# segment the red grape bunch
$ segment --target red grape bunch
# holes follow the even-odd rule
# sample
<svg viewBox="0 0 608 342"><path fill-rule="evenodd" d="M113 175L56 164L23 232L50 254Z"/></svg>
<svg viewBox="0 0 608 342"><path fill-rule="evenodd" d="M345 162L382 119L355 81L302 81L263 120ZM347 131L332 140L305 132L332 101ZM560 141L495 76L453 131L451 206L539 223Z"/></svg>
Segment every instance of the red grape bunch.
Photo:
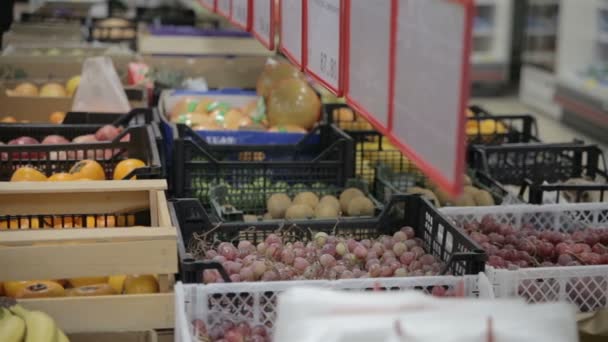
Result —
<svg viewBox="0 0 608 342"><path fill-rule="evenodd" d="M194 337L198 339L198 341L205 342L270 342L271 340L270 330L265 325L255 325L253 326L246 322L242 322L236 323L228 319L224 319L218 324L209 329L203 321L197 319L192 322L194 333Z"/></svg>
<svg viewBox="0 0 608 342"><path fill-rule="evenodd" d="M265 240L256 245L249 240L241 240L237 245L227 242L220 243L216 248L207 250L205 255L207 259L219 262L228 273L232 282L294 280L309 280L322 279L329 280L359 278L397 277L438 275L444 266L438 259L424 251L422 240L414 237L414 228L404 227L390 236L384 235L374 239L364 239L360 241L351 238L329 235L323 232L316 233L312 241L285 242L277 233L268 235ZM203 275L203 280L206 284L224 281L216 270L206 270Z"/></svg>
<svg viewBox="0 0 608 342"><path fill-rule="evenodd" d="M560 232L556 230L545 230L541 231L528 224L524 224L519 230L507 224L500 224L490 216L484 216L481 221L464 224L463 228L469 236L483 248L489 256L488 264L496 268L503 268L512 269L534 267L569 266L608 264L608 229L596 229L588 228L568 233Z"/></svg>

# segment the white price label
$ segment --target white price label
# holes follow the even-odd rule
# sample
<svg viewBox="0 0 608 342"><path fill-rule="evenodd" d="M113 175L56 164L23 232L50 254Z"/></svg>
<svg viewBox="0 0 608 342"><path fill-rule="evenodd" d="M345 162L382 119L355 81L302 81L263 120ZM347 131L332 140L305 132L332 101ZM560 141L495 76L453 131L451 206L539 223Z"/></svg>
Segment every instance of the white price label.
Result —
<svg viewBox="0 0 608 342"><path fill-rule="evenodd" d="M341 45L343 33L341 12L342 8L342 0L307 0L306 23L306 57L305 70L337 95L341 95L342 91L342 77L341 73L342 61L342 52Z"/></svg>
<svg viewBox="0 0 608 342"><path fill-rule="evenodd" d="M253 19L252 28L254 36L265 46L270 50L274 49L274 36L273 13L273 6L274 0L253 0Z"/></svg>
<svg viewBox="0 0 608 342"><path fill-rule="evenodd" d="M250 0L232 0L231 19L232 23L245 30L250 30L250 7L249 9Z"/></svg>
<svg viewBox="0 0 608 342"><path fill-rule="evenodd" d="M347 9L348 23L347 29L346 76L345 90L347 100L349 104L377 125L386 130L390 129L389 125L390 109L389 101L391 64L390 65L391 29L391 17L393 1L347 0Z"/></svg>
<svg viewBox="0 0 608 342"><path fill-rule="evenodd" d="M217 12L221 15L227 18L231 17L230 16L231 6L231 0L217 0Z"/></svg>
<svg viewBox="0 0 608 342"><path fill-rule="evenodd" d="M473 2L469 0L398 0L397 37L393 51L395 62L392 129L391 136L400 148L428 175L440 186L451 194L457 194L461 191L465 164L466 137L465 132L465 111L468 99L469 79Z"/></svg>
<svg viewBox="0 0 608 342"><path fill-rule="evenodd" d="M302 36L303 14L302 1L285 0L281 0L280 5L280 49L292 63L298 66L302 66Z"/></svg>
<svg viewBox="0 0 608 342"><path fill-rule="evenodd" d="M199 0L201 5L205 8L211 11L215 11L216 9L216 0Z"/></svg>

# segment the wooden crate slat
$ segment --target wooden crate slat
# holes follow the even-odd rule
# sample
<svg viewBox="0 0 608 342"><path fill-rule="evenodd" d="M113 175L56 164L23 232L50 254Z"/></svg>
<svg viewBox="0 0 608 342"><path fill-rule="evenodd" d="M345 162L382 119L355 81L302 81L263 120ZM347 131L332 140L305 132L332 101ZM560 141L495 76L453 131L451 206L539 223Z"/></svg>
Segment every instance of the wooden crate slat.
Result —
<svg viewBox="0 0 608 342"><path fill-rule="evenodd" d="M101 296L97 297L74 297L35 299L20 300L21 304L28 309L44 311L53 317L58 325L67 333L82 332L132 331L174 328L174 293L161 293L159 294L131 295Z"/></svg>
<svg viewBox="0 0 608 342"><path fill-rule="evenodd" d="M110 180L108 181L82 181L60 182L3 182L0 186L0 195L5 194L15 194L32 193L36 194L43 193L68 193L91 192L126 191L138 191L161 190L167 190L167 185L165 180Z"/></svg>
<svg viewBox="0 0 608 342"><path fill-rule="evenodd" d="M120 274L172 274L178 272L177 261L177 250L174 230L170 228L163 229L157 228L126 228L122 230L132 230L140 232L159 230L164 231L151 239L134 240L124 234L125 240L121 241L108 236L107 241L63 243L40 243L32 245L10 246L0 247L0 280L17 280L56 279L76 277L101 276ZM93 230L84 230L78 233L98 233ZM104 229L111 233L116 229ZM70 232L76 233L77 229ZM25 231L21 233L33 233Z"/></svg>

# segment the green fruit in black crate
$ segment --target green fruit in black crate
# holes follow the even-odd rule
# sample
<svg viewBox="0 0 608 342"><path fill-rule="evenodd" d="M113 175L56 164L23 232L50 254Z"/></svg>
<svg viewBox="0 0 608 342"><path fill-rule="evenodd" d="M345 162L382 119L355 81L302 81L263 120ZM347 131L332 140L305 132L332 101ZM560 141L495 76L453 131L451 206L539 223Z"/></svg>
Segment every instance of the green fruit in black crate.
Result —
<svg viewBox="0 0 608 342"><path fill-rule="evenodd" d="M291 188L291 192L294 196L298 194L299 192L303 192L308 191L308 187L305 185L301 183L297 183L299 184L294 184Z"/></svg>

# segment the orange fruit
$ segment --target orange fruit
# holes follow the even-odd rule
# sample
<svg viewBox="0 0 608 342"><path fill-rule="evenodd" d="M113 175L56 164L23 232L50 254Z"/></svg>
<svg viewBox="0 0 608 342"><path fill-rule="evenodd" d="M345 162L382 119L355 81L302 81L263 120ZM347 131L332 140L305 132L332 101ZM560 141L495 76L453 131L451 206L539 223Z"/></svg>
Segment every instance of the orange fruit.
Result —
<svg viewBox="0 0 608 342"><path fill-rule="evenodd" d="M123 291L124 287L124 283L127 276L125 275L112 275L114 276L109 276L108 283L114 290L116 293L121 294Z"/></svg>
<svg viewBox="0 0 608 342"><path fill-rule="evenodd" d="M136 159L130 158L132 159L127 159L122 161L117 164L114 170L113 175L113 180L121 180L128 175L134 170L138 168L145 167L146 165L142 160ZM136 179L136 175L130 178L132 179Z"/></svg>
<svg viewBox="0 0 608 342"><path fill-rule="evenodd" d="M27 166L25 167L21 167L16 170L12 175L10 181L14 182L23 181L47 181L47 177L43 173L32 167Z"/></svg>
<svg viewBox="0 0 608 342"><path fill-rule="evenodd" d="M105 173L103 167L97 162L93 160L83 160L78 162L70 169L69 174L76 180L90 179L91 180L105 180Z"/></svg>
<svg viewBox="0 0 608 342"><path fill-rule="evenodd" d="M48 181L72 181L74 178L71 174L63 172L59 172L61 173L56 173L52 175L48 178Z"/></svg>
<svg viewBox="0 0 608 342"><path fill-rule="evenodd" d="M3 120L0 120L0 122L7 123L16 123L17 121L14 117L10 116L6 116L1 119Z"/></svg>
<svg viewBox="0 0 608 342"><path fill-rule="evenodd" d="M27 284L25 287L19 289L15 294L15 298L38 298L57 297L61 297L65 296L65 290L61 285L54 281L38 281Z"/></svg>
<svg viewBox="0 0 608 342"><path fill-rule="evenodd" d="M61 124L63 121L66 115L66 113L64 112L57 111L52 113L51 114L49 117L49 121L54 124Z"/></svg>
<svg viewBox="0 0 608 342"><path fill-rule="evenodd" d="M82 277L78 278L74 278L68 279L68 281L72 287L78 287L92 285L106 283L108 282L108 277Z"/></svg>
<svg viewBox="0 0 608 342"><path fill-rule="evenodd" d="M4 282L4 289L6 296L14 298L19 291L29 285L36 283L37 281L33 280L35 281L8 281Z"/></svg>
<svg viewBox="0 0 608 342"><path fill-rule="evenodd" d="M160 288L156 279L153 275L130 275L125 278L124 285L124 294L135 294L158 293Z"/></svg>

